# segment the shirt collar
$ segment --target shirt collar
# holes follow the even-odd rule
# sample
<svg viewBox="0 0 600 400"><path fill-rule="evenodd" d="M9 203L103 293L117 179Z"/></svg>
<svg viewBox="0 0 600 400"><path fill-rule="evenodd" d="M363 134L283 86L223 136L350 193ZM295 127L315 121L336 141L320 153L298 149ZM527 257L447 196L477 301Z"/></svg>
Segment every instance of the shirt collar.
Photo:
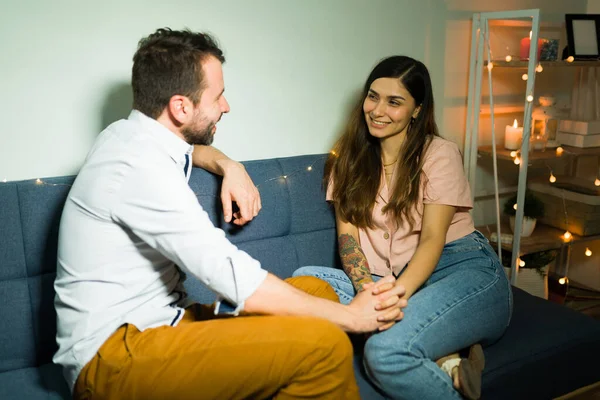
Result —
<svg viewBox="0 0 600 400"><path fill-rule="evenodd" d="M186 142L156 120L147 116L138 110L132 110L127 120L140 124L143 127L145 132L149 133L165 150L176 163L180 163L184 162L186 153L191 157L194 147Z"/></svg>

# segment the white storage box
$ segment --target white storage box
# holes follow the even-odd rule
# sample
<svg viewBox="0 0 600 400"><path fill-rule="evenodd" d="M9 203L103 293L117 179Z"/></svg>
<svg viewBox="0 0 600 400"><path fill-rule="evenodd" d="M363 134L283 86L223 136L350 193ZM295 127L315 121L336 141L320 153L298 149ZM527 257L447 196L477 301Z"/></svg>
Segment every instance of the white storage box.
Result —
<svg viewBox="0 0 600 400"><path fill-rule="evenodd" d="M593 121L586 121L564 120L560 120L558 130L565 133L571 133L581 135L591 135L600 134L600 121L597 120Z"/></svg>
<svg viewBox="0 0 600 400"><path fill-rule="evenodd" d="M556 140L561 144L566 145L582 148L595 147L600 147L600 134L588 135L583 135L563 132L559 131L557 134Z"/></svg>

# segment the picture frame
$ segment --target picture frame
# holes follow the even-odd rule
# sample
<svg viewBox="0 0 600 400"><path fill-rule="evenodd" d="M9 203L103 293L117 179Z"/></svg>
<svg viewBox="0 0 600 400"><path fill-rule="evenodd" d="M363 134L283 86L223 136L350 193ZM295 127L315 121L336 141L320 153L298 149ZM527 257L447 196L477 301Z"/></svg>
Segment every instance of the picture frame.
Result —
<svg viewBox="0 0 600 400"><path fill-rule="evenodd" d="M568 44L568 51L569 55L574 57L575 60L588 60L600 58L600 14L565 14L566 26L566 32Z"/></svg>

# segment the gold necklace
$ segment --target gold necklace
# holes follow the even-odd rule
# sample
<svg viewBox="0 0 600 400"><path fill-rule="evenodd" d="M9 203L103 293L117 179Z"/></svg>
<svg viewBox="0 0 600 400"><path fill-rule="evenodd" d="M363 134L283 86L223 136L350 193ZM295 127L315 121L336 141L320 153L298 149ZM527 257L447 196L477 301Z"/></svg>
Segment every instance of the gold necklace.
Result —
<svg viewBox="0 0 600 400"><path fill-rule="evenodd" d="M383 163L384 167L386 167L390 166L394 164L398 161L398 158L392 162L388 164Z"/></svg>

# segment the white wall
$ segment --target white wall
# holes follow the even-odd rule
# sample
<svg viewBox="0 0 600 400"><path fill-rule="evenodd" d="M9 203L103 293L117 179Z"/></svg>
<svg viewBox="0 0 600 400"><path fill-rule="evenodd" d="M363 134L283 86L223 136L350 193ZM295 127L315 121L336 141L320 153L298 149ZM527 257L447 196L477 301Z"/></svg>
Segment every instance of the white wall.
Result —
<svg viewBox="0 0 600 400"><path fill-rule="evenodd" d="M440 0L247 0L214 1L206 0L181 0L177 2L132 0L78 1L13 0L9 6L3 4L0 20L0 48L3 52L0 67L0 114L3 121L0 136L0 179L16 180L76 173L97 134L109 123L128 114L131 101L130 86L131 60L139 39L160 27L209 31L217 36L226 54L225 74L226 92L232 111L221 120L214 145L234 158L242 160L327 152L344 122L349 105L375 63L384 56L402 53L422 60L429 64L438 98L443 94L443 71L445 3Z"/></svg>
<svg viewBox="0 0 600 400"><path fill-rule="evenodd" d="M587 14L600 14L600 0L587 0Z"/></svg>

